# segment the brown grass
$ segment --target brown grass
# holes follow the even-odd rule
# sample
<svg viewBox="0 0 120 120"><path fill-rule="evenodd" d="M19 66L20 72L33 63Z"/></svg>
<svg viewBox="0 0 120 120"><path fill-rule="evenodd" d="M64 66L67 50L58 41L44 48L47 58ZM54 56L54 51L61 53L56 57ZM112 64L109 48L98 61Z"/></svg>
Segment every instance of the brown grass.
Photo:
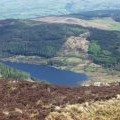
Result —
<svg viewBox="0 0 120 120"><path fill-rule="evenodd" d="M104 101L92 103L77 104L73 105L67 105L63 108L61 108L57 111L50 113L46 118L46 120L120 120L120 100L109 100L104 102Z"/></svg>
<svg viewBox="0 0 120 120"><path fill-rule="evenodd" d="M95 101L107 100L112 98L119 94L120 94L120 86L102 87L94 87L92 86L88 87L68 88L50 85L38 83L36 82L19 81L14 81L0 80L0 120L45 120L46 116L48 116L51 112L56 111L56 114L58 114L58 119L54 116L56 120L61 120L61 116L62 115L62 120L72 120L70 118L68 119L68 116L71 117L72 113L76 113L75 114L76 117L80 111L79 111L81 104L86 102L86 107L90 101L96 102ZM58 110L62 110L62 114L59 114ZM115 109L114 105L110 110ZM115 106L119 106L119 104L115 103ZM66 114L67 118L64 118L65 114ZM77 118L73 120L80 120ZM92 104L89 109L92 108ZM69 112L71 111L76 111L76 112ZM86 116L89 115L88 113ZM76 107L73 106L75 105ZM119 113L119 108L118 111Z"/></svg>

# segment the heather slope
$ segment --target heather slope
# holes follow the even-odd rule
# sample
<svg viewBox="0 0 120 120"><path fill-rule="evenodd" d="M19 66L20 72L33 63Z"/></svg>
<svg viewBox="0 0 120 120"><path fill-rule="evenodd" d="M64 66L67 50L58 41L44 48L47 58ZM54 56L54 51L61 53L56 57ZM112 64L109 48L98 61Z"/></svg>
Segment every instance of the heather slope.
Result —
<svg viewBox="0 0 120 120"><path fill-rule="evenodd" d="M54 111L58 112L59 109L61 112L61 107L63 107L63 112L65 112L64 108L66 105L68 106L72 104L79 104L86 102L97 101L103 100L107 100L112 98L116 98L117 95L120 94L120 88L119 86L99 87L88 87L70 88L66 88L55 86L48 85L35 82L34 83L23 81L12 81L0 80L0 119L3 120L9 120L13 119L18 120L22 119L25 120L44 120L49 114L50 113ZM112 109L116 118L119 118L116 111L114 113L114 109ZM80 105L76 106L76 110L79 109L80 111L79 107ZM111 103L111 105L116 106L116 102L115 101L115 105ZM61 115L63 113L57 113ZM59 118L61 119L63 115ZM58 120L55 115L56 120ZM108 105L105 102L106 106ZM92 108L92 104L90 107ZM74 111L74 112L78 112L76 111ZM80 119L83 120L85 119Z"/></svg>

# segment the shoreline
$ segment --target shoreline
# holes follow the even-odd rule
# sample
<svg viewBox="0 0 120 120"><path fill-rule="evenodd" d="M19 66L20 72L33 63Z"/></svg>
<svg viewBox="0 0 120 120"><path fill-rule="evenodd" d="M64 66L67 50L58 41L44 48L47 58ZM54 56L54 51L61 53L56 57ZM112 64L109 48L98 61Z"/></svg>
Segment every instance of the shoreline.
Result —
<svg viewBox="0 0 120 120"><path fill-rule="evenodd" d="M5 62L18 63L26 64L35 65L41 65L46 66L57 69L58 70L66 71L78 74L82 74L87 76L88 79L87 80L83 80L85 81L80 84L78 84L78 86L82 86L86 85L87 82L87 86L90 81L90 78L89 80L90 76L86 73L81 71L82 72L78 72L70 70L66 68L62 68L62 66L56 67L58 66L52 66L48 64L45 64L41 63L43 64L37 63L31 62L33 63L26 61L18 61L6 60L2 60L2 61L5 65ZM67 87L67 86L66 85L66 87Z"/></svg>
<svg viewBox="0 0 120 120"><path fill-rule="evenodd" d="M37 61L33 60L37 57L39 56L30 56L34 58L34 59L28 60L26 60L27 57L25 56L15 56L10 58L1 59L1 61L6 62L10 62L23 63L27 64L40 65L46 65L53 68L60 70L63 70L72 72L76 73L85 74L87 77L88 75L88 80L87 80L80 85L83 86L88 86L93 85L98 83L103 85L107 85L111 83L113 83L120 82L120 78L119 73L118 73L114 75L111 74L106 72L107 71L102 71L98 72L100 71L91 72L85 71L82 69L78 70L75 68L70 68L67 66L61 66L56 64L52 65L48 64L49 59L44 59L46 58L39 57L40 60L39 61L35 60ZM23 59L21 60L18 59L21 57L21 58L23 57Z"/></svg>

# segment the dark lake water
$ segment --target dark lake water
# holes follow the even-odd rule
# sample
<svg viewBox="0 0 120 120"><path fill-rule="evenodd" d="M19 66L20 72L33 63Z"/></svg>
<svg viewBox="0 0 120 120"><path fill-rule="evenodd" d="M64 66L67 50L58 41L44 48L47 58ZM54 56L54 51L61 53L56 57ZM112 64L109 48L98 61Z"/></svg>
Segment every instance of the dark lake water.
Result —
<svg viewBox="0 0 120 120"><path fill-rule="evenodd" d="M84 82L84 81L88 80L88 77L84 74L75 73L70 71L61 70L51 67L44 65L37 65L31 64L19 63L5 62L5 64L16 69L18 69L26 72L30 74L31 76L41 80L44 80L51 84L63 86L77 86Z"/></svg>

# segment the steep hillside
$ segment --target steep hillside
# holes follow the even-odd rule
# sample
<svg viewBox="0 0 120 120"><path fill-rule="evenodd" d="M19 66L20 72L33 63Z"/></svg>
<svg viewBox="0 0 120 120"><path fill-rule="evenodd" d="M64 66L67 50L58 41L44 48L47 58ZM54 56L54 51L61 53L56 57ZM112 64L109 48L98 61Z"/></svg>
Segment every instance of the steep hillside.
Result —
<svg viewBox="0 0 120 120"><path fill-rule="evenodd" d="M66 40L71 36L78 36L86 31L85 29L79 26L74 25L60 24L48 24L40 22L25 20L2 20L4 21L0 21L0 43L1 41L0 50L0 56L4 56L19 55L36 55L46 57L51 57L55 56L57 51L59 51L59 50Z"/></svg>
<svg viewBox="0 0 120 120"><path fill-rule="evenodd" d="M92 116L95 112L96 117L102 116L106 116L101 110L100 112L100 107L99 102L97 103L93 103L96 101L101 101L101 100L105 101L114 98L111 102L105 102L101 103L101 105L106 106L104 110L105 111L109 107L108 111L107 118L111 117L111 113L115 112L113 116L117 119L109 119L112 120L119 120L120 117L118 113L120 112L119 105L120 100L119 99L120 90L120 86L98 87L91 87L69 88L65 88L43 84L38 83L34 82L34 83L24 81L20 82L16 81L12 81L0 80L0 120L21 120L19 119L26 120L46 120L56 120L60 119L61 120L75 120L74 117L77 120L80 120L75 117L79 117L79 115L84 115L88 118L90 113L90 117L89 120L94 120L98 119L93 119ZM90 110L90 112L87 112L83 110ZM85 120L85 118L81 118L81 120ZM99 113L96 111L95 110L99 110ZM93 108L96 106L96 109ZM107 104L110 103L112 104ZM82 106L82 111L81 109ZM113 109L110 108L112 107Z"/></svg>
<svg viewBox="0 0 120 120"><path fill-rule="evenodd" d="M66 21L62 22L59 19L57 23L53 19L52 23L48 23L44 20L39 21L40 19L38 20L4 20L0 21L0 54L1 58L3 57L7 57L16 55L37 56L43 57L47 58L60 57L60 53L62 48L64 47L64 53L68 48L69 50L69 55L63 56L65 57L70 56L68 57L73 57L82 58L83 60L92 58L95 63L102 65L105 67L110 67L114 68L118 70L120 69L119 65L120 61L120 43L119 39L120 37L120 33L119 31L111 30L101 30L104 29L101 25L105 24L95 25L92 29L92 25L87 27L86 25L86 27L79 22L78 24L71 24L71 20L66 22ZM74 43L83 45L82 44L82 40L86 39L90 44L85 44L88 43L84 41L85 43L83 47L87 45L87 51L85 52L82 47L82 46L77 46L72 44L75 44ZM65 47L65 43L69 44L73 45L73 46L76 50L72 53L70 53L70 48L73 52L72 48ZM88 57L88 52L89 54L92 57ZM89 21L87 22L86 20L86 24L90 22ZM102 29L98 29L100 26ZM78 37L77 39L74 37Z"/></svg>

